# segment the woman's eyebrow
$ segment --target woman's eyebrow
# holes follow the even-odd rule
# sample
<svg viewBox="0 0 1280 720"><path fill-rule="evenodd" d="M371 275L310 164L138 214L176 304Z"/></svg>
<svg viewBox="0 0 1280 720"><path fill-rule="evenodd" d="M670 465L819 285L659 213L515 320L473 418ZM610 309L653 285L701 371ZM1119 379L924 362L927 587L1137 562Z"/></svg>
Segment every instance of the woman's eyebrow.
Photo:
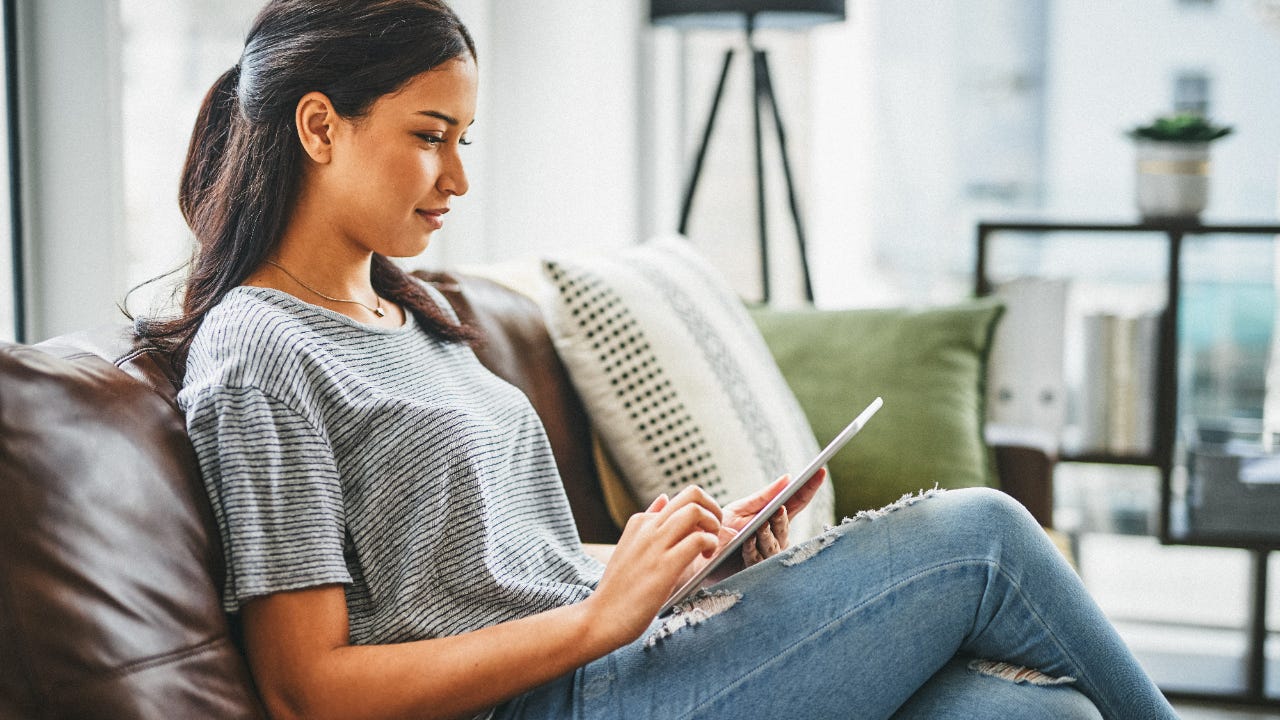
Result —
<svg viewBox="0 0 1280 720"><path fill-rule="evenodd" d="M447 114L438 111L428 110L420 110L417 114L436 118L441 120L452 126L456 126L460 124L457 119ZM474 118L469 124L474 124Z"/></svg>

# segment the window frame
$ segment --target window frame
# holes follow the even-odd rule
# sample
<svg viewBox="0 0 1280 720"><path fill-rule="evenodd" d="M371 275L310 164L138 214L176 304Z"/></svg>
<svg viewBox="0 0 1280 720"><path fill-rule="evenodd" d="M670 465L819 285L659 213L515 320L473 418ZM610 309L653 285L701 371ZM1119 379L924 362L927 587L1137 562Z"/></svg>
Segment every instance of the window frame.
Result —
<svg viewBox="0 0 1280 720"><path fill-rule="evenodd" d="M24 233L22 192L20 116L19 95L19 50L17 0L3 0L2 12L3 30L3 67L5 110L2 120L4 124L4 140L7 145L7 174L3 181L9 202L8 226L10 265L9 291L12 295L12 316L13 339L21 344L27 340L26 284L25 279L26 256L24 244Z"/></svg>

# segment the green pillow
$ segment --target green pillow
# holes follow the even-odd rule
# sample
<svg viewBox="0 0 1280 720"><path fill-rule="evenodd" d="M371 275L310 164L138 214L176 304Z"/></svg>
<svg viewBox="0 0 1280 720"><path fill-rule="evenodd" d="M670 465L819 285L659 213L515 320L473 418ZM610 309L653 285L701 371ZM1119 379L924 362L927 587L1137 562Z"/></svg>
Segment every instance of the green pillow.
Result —
<svg viewBox="0 0 1280 720"><path fill-rule="evenodd" d="M983 437L986 368L992 336L1005 307L996 299L985 298L951 306L922 309L867 309L838 311L754 309L752 315L806 415L819 442L825 446L853 416L878 395L885 404L863 431L828 464L835 490L838 517L896 501L902 494L936 486L951 488L997 485L994 463Z"/></svg>

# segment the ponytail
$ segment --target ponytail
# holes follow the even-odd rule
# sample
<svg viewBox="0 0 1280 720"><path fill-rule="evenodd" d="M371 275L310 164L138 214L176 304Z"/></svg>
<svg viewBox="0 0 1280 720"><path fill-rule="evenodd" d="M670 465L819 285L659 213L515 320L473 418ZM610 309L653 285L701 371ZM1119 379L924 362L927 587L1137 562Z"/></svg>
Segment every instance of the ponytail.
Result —
<svg viewBox="0 0 1280 720"><path fill-rule="evenodd" d="M220 76L206 94L199 110L189 145L185 164L182 173L179 194L179 207L188 224L193 226L193 217L197 203L215 184L231 131L232 122L238 107L237 93L240 68L238 63Z"/></svg>
<svg viewBox="0 0 1280 720"><path fill-rule="evenodd" d="M181 314L172 318L135 320L136 333L167 351L178 377L183 377L190 345L206 314L275 252L296 198L303 154L292 122L297 99L314 89L327 93L341 116L359 117L380 97L395 91L414 77L456 57L476 54L471 37L442 0L384 0L378 3L352 3L339 0L271 0L255 21L240 62L221 75L208 91L197 116L180 182L179 206L197 241L185 286ZM412 312L424 331L449 342L473 342L479 333L451 320L419 283L385 257L374 254L370 277L375 291Z"/></svg>

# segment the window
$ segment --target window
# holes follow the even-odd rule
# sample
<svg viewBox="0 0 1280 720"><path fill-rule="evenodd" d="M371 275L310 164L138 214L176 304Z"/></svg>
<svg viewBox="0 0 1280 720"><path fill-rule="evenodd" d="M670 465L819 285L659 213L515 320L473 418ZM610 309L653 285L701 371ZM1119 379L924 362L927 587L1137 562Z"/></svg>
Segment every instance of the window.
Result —
<svg viewBox="0 0 1280 720"><path fill-rule="evenodd" d="M159 4L145 0L120 0L123 136L125 272L128 288L181 267L191 254L191 237L176 203L179 177L197 111L210 85L237 60L251 22L263 0L239 0L227 3L202 0L173 0ZM165 307L172 299L173 282L160 282L139 289L129 300L130 310L141 313Z"/></svg>
<svg viewBox="0 0 1280 720"><path fill-rule="evenodd" d="M3 5L3 26L0 30L0 78L5 78L3 90L0 94L0 341L13 341L22 339L21 326L18 315L21 304L17 299L22 287L19 275L21 252L21 240L14 235L11 214L12 207L10 167L9 109L11 104L8 78L9 58L9 28L13 12L13 1L7 0Z"/></svg>

